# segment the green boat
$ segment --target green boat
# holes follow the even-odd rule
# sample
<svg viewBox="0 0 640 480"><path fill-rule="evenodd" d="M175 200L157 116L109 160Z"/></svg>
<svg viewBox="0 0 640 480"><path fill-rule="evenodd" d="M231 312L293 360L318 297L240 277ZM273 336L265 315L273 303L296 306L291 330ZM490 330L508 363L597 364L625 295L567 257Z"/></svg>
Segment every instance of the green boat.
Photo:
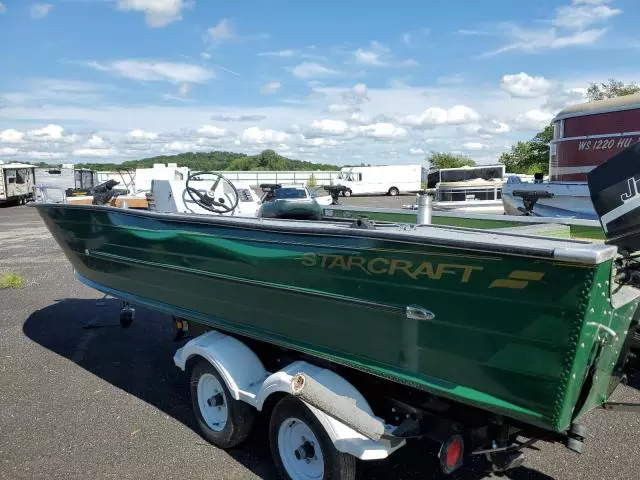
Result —
<svg viewBox="0 0 640 480"><path fill-rule="evenodd" d="M637 284L619 276L635 267L631 256L620 257L622 245L537 235L511 228L468 228L455 226L377 223L361 219L345 221L307 221L211 215L171 214L107 206L35 203L36 208L83 283L127 302L165 311L203 331L213 329L249 345L256 353L267 375L279 369L268 366L275 350L280 362L305 361L337 373L368 395L366 405L357 400L356 412L382 421L385 433L377 436L345 414L309 397L304 400L310 409L328 413L371 441L385 442L386 454L411 437L440 438L428 418L446 419L449 430L462 434L470 454L487 453L497 465L517 466L515 436L559 440L580 451L584 434L579 421L585 413L604 404L626 369L629 331L640 300ZM236 393L227 376L222 372L224 397L209 397L208 406L244 401L260 409L255 378ZM460 453L462 441L451 435L441 442L446 454L440 457L446 473L460 466L457 457L449 457L451 451ZM238 199L218 203L214 197L201 197L211 213L229 212ZM222 446L230 445L215 436L217 422L210 423L199 413L205 435ZM295 460L318 458L308 441L295 450ZM293 472L282 455L275 462L288 478L308 478ZM333 441L338 453L361 451ZM324 475L332 468L326 451L322 461ZM408 426L390 411L400 412L413 422ZM183 367L189 364L184 349L179 356ZM338 393L321 391L327 400ZM392 411L382 398L391 397Z"/></svg>

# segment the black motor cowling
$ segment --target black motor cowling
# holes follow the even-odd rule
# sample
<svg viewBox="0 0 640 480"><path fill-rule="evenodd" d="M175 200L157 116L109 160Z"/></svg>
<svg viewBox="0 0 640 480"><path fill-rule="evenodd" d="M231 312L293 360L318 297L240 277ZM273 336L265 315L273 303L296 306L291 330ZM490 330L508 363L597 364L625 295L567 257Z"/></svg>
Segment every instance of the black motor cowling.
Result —
<svg viewBox="0 0 640 480"><path fill-rule="evenodd" d="M587 178L590 195L596 212L604 229L607 243L618 246L622 250L629 252L640 250L640 143L635 143L611 158L588 173Z"/></svg>

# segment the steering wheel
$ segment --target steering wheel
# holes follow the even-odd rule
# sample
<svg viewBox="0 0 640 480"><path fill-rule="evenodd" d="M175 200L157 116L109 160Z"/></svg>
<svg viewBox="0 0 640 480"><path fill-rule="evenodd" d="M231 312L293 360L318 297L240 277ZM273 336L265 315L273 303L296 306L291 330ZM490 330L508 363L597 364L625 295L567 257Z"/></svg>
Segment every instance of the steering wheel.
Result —
<svg viewBox="0 0 640 480"><path fill-rule="evenodd" d="M231 212L235 210L239 201L239 196L236 187L229 180L219 173L203 171L205 172L194 172L190 173L187 179L185 188L187 193L196 204L205 209L214 213L222 214ZM216 179L211 188L206 191L196 189L190 185L191 180L201 175L213 175ZM225 182L230 186L233 193L234 200L231 205L227 205L225 199L221 197L216 200L215 193L221 180Z"/></svg>

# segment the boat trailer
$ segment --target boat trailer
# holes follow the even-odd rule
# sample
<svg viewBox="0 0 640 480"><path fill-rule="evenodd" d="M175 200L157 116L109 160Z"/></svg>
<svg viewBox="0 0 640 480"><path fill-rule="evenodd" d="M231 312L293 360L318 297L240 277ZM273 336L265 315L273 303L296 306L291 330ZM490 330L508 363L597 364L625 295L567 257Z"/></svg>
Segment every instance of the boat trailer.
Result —
<svg viewBox="0 0 640 480"><path fill-rule="evenodd" d="M484 457L490 471L500 473L520 467L524 461L524 452L540 441L562 442L572 451L582 453L587 432L584 425L576 423L564 434L533 429L529 431L508 423L478 422L478 417L467 423L468 415L460 417L444 409L437 398L433 398L434 411L412 405L396 397L386 398L391 406L387 415L379 416L374 413L372 405L380 406L376 398L381 384L375 380L376 389L357 388L341 370L335 370L320 360L303 357L289 361L279 357L278 348L270 345L270 354L278 356L275 362L282 367L272 372L263 365L265 354L262 348L252 349L251 339L243 339L190 321L185 318L173 316L175 342L185 342L176 352L173 358L175 364L189 375L193 410L202 435L213 444L224 449L238 445L248 436L257 411L271 414L269 433L274 462L283 478L298 479L312 478L319 468L338 468L338 480L353 480L355 473L355 460L383 460L410 441L422 441L431 445L440 471L445 475L453 473L472 457ZM120 312L120 326L129 328L135 318L135 307L123 299ZM610 411L640 412L640 405L623 403L604 403L601 408Z"/></svg>

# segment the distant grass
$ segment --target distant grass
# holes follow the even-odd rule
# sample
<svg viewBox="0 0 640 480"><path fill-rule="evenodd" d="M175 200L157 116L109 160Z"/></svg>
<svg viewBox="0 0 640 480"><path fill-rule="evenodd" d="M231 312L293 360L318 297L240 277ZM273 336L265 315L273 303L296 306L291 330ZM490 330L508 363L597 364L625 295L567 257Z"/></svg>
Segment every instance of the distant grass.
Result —
<svg viewBox="0 0 640 480"><path fill-rule="evenodd" d="M0 276L0 289L11 288L22 288L24 285L24 279L17 273L12 272Z"/></svg>

